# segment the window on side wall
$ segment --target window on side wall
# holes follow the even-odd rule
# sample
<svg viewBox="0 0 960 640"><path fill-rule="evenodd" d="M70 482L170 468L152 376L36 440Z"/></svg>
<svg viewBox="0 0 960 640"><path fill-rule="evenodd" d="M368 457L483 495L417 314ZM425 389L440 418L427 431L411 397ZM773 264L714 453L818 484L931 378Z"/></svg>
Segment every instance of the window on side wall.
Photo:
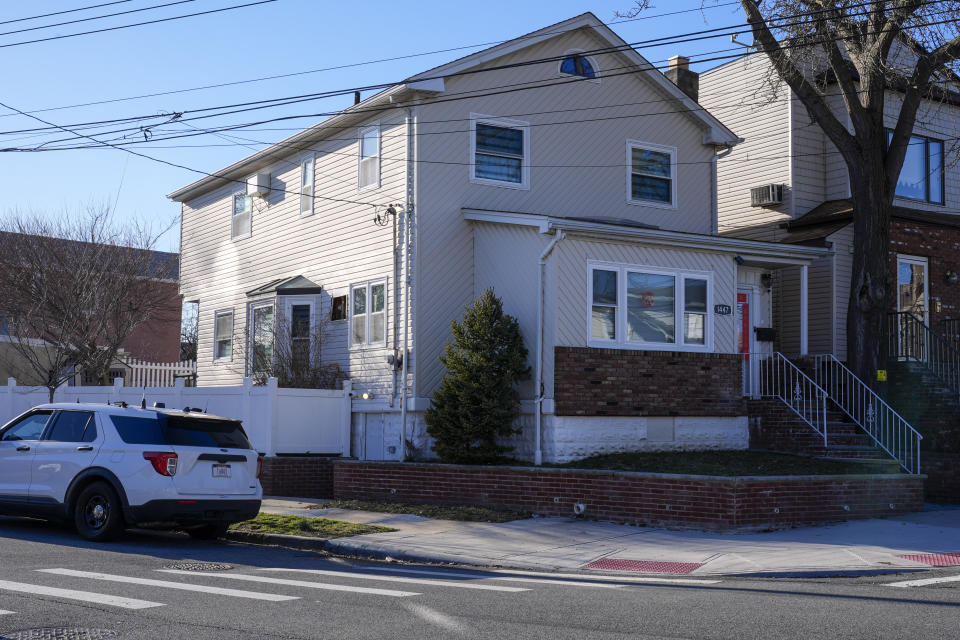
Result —
<svg viewBox="0 0 960 640"><path fill-rule="evenodd" d="M214 361L230 361L232 357L233 333L233 325L234 315L232 310L216 311L215 313L214 342Z"/></svg>
<svg viewBox="0 0 960 640"><path fill-rule="evenodd" d="M358 189L362 190L375 188L379 187L380 179L380 155L379 124L359 129L359 155L358 178Z"/></svg>
<svg viewBox="0 0 960 640"><path fill-rule="evenodd" d="M895 194L898 197L944 205L944 170L943 153L944 143L940 140L918 136L911 136L907 148L902 168L896 185ZM893 132L888 129L887 136L888 147L892 139Z"/></svg>
<svg viewBox="0 0 960 640"><path fill-rule="evenodd" d="M274 335L275 331L274 318L274 305L271 301L267 303L258 303L251 305L249 315L250 330L249 341L251 356L248 363L251 374L258 374L272 371L274 362Z"/></svg>
<svg viewBox="0 0 960 640"><path fill-rule="evenodd" d="M351 286L350 299L351 347L358 348L376 346L386 346L386 281L376 281Z"/></svg>
<svg viewBox="0 0 960 640"><path fill-rule="evenodd" d="M471 114L470 144L471 150L471 182L495 186L524 189L529 188L530 158L529 123L517 121Z"/></svg>
<svg viewBox="0 0 960 640"><path fill-rule="evenodd" d="M572 53L561 60L559 67L559 71L561 74L577 76L590 79L596 79L597 75L595 67L591 60L580 53Z"/></svg>
<svg viewBox="0 0 960 640"><path fill-rule="evenodd" d="M589 341L591 345L627 348L654 348L684 350L709 350L712 346L712 324L708 311L712 294L712 275L708 273L692 272L626 265L591 264L589 268Z"/></svg>
<svg viewBox="0 0 960 640"><path fill-rule="evenodd" d="M312 214L314 210L314 179L315 174L314 169L314 158L311 157L302 161L300 168L300 215L307 216Z"/></svg>
<svg viewBox="0 0 960 640"><path fill-rule="evenodd" d="M665 208L676 208L677 188L676 172L677 168L677 148L628 140L627 145L627 199L629 203Z"/></svg>
<svg viewBox="0 0 960 640"><path fill-rule="evenodd" d="M252 233L252 211L253 207L252 198L244 192L240 192L233 195L233 201L231 227L231 238L234 240L250 237Z"/></svg>

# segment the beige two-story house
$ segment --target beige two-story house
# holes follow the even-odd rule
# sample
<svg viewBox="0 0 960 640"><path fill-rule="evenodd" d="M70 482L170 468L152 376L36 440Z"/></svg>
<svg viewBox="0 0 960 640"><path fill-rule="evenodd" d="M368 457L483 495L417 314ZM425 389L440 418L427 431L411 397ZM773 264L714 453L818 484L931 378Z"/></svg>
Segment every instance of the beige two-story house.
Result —
<svg viewBox="0 0 960 640"><path fill-rule="evenodd" d="M716 161L741 139L660 72L589 12L424 72L361 101L337 115L169 195L183 204L181 289L185 300L199 302L199 385L235 384L276 355L278 335L296 342L323 366L336 365L353 383L353 455L374 460L430 455L423 415L445 372L438 358L450 337L450 323L487 287L503 299L505 311L517 317L530 355L531 380L522 385L523 413L517 455L537 461L562 461L599 452L644 449L746 448L748 441L741 348L744 326L736 313L738 281L766 290L764 274L792 267L803 273L830 250L718 235ZM686 70L679 59L670 73L681 81ZM804 289L794 292L797 307L806 310Z"/></svg>

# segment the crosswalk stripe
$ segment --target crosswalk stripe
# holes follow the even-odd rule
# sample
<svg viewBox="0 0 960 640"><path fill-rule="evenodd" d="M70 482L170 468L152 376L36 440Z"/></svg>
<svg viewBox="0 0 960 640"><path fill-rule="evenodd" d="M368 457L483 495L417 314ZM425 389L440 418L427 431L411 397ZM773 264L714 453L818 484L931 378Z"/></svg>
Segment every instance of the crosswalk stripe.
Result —
<svg viewBox="0 0 960 640"><path fill-rule="evenodd" d="M598 584L594 581L625 583L665 583L688 584L717 584L722 580L623 576L556 573L524 571L492 570L483 570L483 574L463 573L457 573L438 570L430 570L395 568L383 568L384 571L414 574L465 577L471 577L477 579L483 579L552 584L568 584L578 586L611 587L622 587L622 584L615 585ZM542 579L534 578L529 576L542 576Z"/></svg>
<svg viewBox="0 0 960 640"><path fill-rule="evenodd" d="M275 568L262 568L260 571L304 573L314 575L395 582L470 589L506 592L520 592L530 590L523 588L475 584L427 579L408 578L395 576L385 576L372 573L364 573L327 570L297 569Z"/></svg>
<svg viewBox="0 0 960 640"><path fill-rule="evenodd" d="M893 587L911 587L960 581L960 575L956 576L951 576L935 578L923 579L897 582L885 584L886 586Z"/></svg>
<svg viewBox="0 0 960 640"><path fill-rule="evenodd" d="M245 574L205 572L204 577L217 577L231 579L311 588L328 590L354 592L359 593L397 597L415 596L421 594L413 592L341 585L295 580L263 577ZM190 575L196 575L196 573L182 570L171 570L161 569L160 572L166 573Z"/></svg>
<svg viewBox="0 0 960 640"><path fill-rule="evenodd" d="M142 609L165 606L161 603L83 591L73 590L0 580L0 590L3 590L82 601L128 609ZM9 614L14 612L4 611L3 614Z"/></svg>
<svg viewBox="0 0 960 640"><path fill-rule="evenodd" d="M5 610L0 610L0 615L10 615L15 613L16 612Z"/></svg>
<svg viewBox="0 0 960 640"><path fill-rule="evenodd" d="M150 586L188 591L201 592L243 598L268 601L282 601L298 599L300 597L221 588L168 581L157 580L75 570L57 568L55 569L42 569L36 570L44 573L106 581Z"/></svg>

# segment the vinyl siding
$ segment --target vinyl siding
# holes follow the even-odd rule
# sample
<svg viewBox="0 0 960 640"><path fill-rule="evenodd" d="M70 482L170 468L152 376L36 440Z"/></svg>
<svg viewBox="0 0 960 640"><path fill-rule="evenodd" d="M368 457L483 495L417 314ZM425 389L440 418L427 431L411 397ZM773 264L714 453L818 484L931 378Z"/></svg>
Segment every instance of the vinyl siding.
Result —
<svg viewBox="0 0 960 640"><path fill-rule="evenodd" d="M851 249L853 245L853 225L849 225L830 235L827 240L833 244L835 265L834 270L834 280L835 284L834 293L836 321L834 325L836 349L834 353L838 359L845 360L847 341L846 337L847 311L849 302L853 260Z"/></svg>
<svg viewBox="0 0 960 640"><path fill-rule="evenodd" d="M796 218L808 212L826 199L825 187L826 181L826 150L828 142L820 127L812 120L806 108L796 97L792 95L790 109L792 145L792 182L790 190L792 198L792 216Z"/></svg>
<svg viewBox="0 0 960 640"><path fill-rule="evenodd" d="M759 56L747 56L700 75L700 103L744 140L718 161L719 233L767 241L778 241L783 234L778 225L789 219L791 210L790 175L790 109L787 99L787 89L783 86L774 96L765 79L770 70L769 62ZM766 184L785 184L784 203L778 206L751 207L750 189Z"/></svg>
<svg viewBox="0 0 960 640"><path fill-rule="evenodd" d="M628 219L672 230L710 233L712 228L710 197L712 147L702 145L702 129L691 116L675 113L677 104L640 74L616 75L628 62L617 53L592 57L601 74L600 82L581 81L525 91L501 91L527 82L557 82L557 61L446 79L446 94L416 107L419 131L418 148L418 285L430 297L417 307L416 357L418 365L417 396L429 396L444 374L438 358L449 337L450 320L459 317L476 292L474 242L470 225L462 219L462 208L511 211L558 216L603 217ZM472 113L530 122L530 189L524 190L470 183L469 118ZM678 148L678 208L673 210L627 204L626 142L629 138ZM561 54L572 49L589 50L607 46L589 31L579 29L489 62L488 67ZM473 91L499 94L444 102L445 96L460 96ZM517 257L501 254L508 263Z"/></svg>
<svg viewBox="0 0 960 640"><path fill-rule="evenodd" d="M374 205L405 201L405 126L402 112L395 110L377 116L381 126L381 187L358 193L358 146L355 127L341 130L326 141L277 152L277 162L269 168L272 189L264 201L254 203L251 238L233 241L230 236L232 194L243 189L243 185L224 186L183 205L181 290L186 300L199 300L198 376L200 385L237 385L246 370L240 353L235 353L232 363L213 363L214 312L232 308L236 334L246 330L248 299L245 292L282 277L301 275L323 286L318 317L329 318L331 298L349 293L350 284L380 279L387 280L387 321L388 347L392 347L395 297L393 291L392 227L374 225ZM348 322L329 322L322 350L322 364L338 363L359 388L383 392L391 386L391 371L385 361L390 349L348 349ZM300 161L309 154L316 154L314 215L299 215Z"/></svg>

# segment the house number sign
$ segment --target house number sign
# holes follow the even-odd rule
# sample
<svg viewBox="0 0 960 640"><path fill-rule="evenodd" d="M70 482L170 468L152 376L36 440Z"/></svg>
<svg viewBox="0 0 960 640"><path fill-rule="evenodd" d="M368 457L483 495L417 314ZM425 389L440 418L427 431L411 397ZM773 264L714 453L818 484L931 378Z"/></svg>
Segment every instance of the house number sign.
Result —
<svg viewBox="0 0 960 640"><path fill-rule="evenodd" d="M730 315L732 312L731 306L724 304L718 304L714 306L715 314L720 315Z"/></svg>

